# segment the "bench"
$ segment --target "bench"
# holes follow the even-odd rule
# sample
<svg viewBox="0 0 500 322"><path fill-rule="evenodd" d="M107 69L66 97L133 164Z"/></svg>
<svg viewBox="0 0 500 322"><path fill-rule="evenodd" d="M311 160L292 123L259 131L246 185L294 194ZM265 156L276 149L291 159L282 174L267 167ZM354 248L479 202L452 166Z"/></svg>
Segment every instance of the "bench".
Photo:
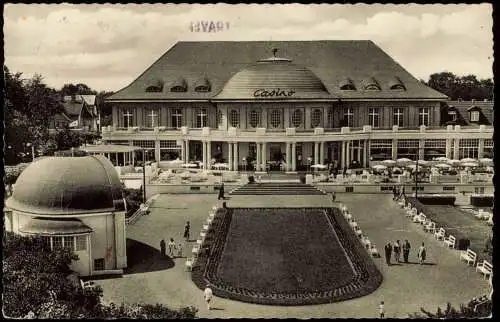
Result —
<svg viewBox="0 0 500 322"><path fill-rule="evenodd" d="M456 242L456 238L452 235L450 235L446 238L444 238L443 243L444 244L445 244L450 248L455 248Z"/></svg>
<svg viewBox="0 0 500 322"><path fill-rule="evenodd" d="M438 231L434 233L435 238L438 240L443 240L445 236L445 232L444 228L440 227Z"/></svg>
<svg viewBox="0 0 500 322"><path fill-rule="evenodd" d="M91 290L92 290L96 288L96 284L92 281L88 281L84 282L84 281L80 279L80 282L81 286L84 291Z"/></svg>
<svg viewBox="0 0 500 322"><path fill-rule="evenodd" d="M473 251L469 249L467 249L467 251L461 253L460 259L466 261L468 265L471 263L473 267L475 263L477 258L477 254Z"/></svg>
<svg viewBox="0 0 500 322"><path fill-rule="evenodd" d="M491 276L492 274L493 269L493 265L487 261L485 260L483 260L483 262L478 264L476 267L476 271L478 271L482 273L484 278L486 279L487 276Z"/></svg>
<svg viewBox="0 0 500 322"><path fill-rule="evenodd" d="M359 226L358 225L357 222L353 221L352 221L349 223L352 228L355 229Z"/></svg>

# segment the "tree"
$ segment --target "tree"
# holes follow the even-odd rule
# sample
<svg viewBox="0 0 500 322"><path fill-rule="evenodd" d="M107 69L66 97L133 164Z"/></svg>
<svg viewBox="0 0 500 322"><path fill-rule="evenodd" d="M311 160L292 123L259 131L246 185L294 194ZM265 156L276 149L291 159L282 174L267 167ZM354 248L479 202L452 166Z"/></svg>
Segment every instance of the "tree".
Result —
<svg viewBox="0 0 500 322"><path fill-rule="evenodd" d="M476 299L472 299L467 305L461 304L459 310L455 309L449 302L443 311L439 306L435 314L422 308L420 309L421 313L418 312L409 314L409 318L415 318L448 319L471 318L482 318L487 317L491 314L492 304L491 300L485 299L482 302ZM477 304L482 303L479 305Z"/></svg>
<svg viewBox="0 0 500 322"><path fill-rule="evenodd" d="M478 80L475 75L468 75L460 77L450 72L443 72L439 73L430 74L429 80L426 84L430 87L448 96L453 100L456 100L460 98L464 100L470 100L474 99L479 100L487 99L489 100L493 99L493 93L494 85L492 79L484 79Z"/></svg>
<svg viewBox="0 0 500 322"><path fill-rule="evenodd" d="M60 93L63 96L70 96L79 94L82 95L93 95L97 94L97 91L93 90L88 85L81 83L76 84L72 84L70 83L71 84L66 84L61 88Z"/></svg>

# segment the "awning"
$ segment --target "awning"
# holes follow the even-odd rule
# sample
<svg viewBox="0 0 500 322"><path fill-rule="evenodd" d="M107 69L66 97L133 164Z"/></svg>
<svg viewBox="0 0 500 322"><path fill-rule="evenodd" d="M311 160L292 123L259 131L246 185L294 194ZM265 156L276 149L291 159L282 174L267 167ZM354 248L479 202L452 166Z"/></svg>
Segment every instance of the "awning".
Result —
<svg viewBox="0 0 500 322"><path fill-rule="evenodd" d="M25 225L18 230L23 233L45 235L64 235L79 234L90 233L94 230L88 226L83 223L78 219L74 218L45 218L37 217L32 219Z"/></svg>
<svg viewBox="0 0 500 322"><path fill-rule="evenodd" d="M102 144L100 145L89 145L81 147L80 148L80 149L89 153L122 153L131 152L142 149L141 147L124 145Z"/></svg>

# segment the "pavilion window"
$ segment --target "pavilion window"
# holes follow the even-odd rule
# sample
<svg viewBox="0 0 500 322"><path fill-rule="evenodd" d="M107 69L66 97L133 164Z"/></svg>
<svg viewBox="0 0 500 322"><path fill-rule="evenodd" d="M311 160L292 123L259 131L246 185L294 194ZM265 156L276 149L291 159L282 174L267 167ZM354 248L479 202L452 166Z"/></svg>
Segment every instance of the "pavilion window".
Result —
<svg viewBox="0 0 500 322"><path fill-rule="evenodd" d="M380 125L379 112L379 108L369 108L369 119L370 125L373 127L379 127Z"/></svg>
<svg viewBox="0 0 500 322"><path fill-rule="evenodd" d="M300 109L296 109L292 114L292 119L291 119L293 127L297 128L301 127L303 122L303 114L301 110Z"/></svg>
<svg viewBox="0 0 500 322"><path fill-rule="evenodd" d="M53 238L52 236L52 249L59 249L63 247L63 242L62 237L58 236L54 236Z"/></svg>
<svg viewBox="0 0 500 322"><path fill-rule="evenodd" d="M373 161L389 159L391 159L392 151L392 139L375 139L370 141L370 159Z"/></svg>
<svg viewBox="0 0 500 322"><path fill-rule="evenodd" d="M311 127L315 128L321 125L321 119L322 113L321 109L315 109L312 111L311 120Z"/></svg>
<svg viewBox="0 0 500 322"><path fill-rule="evenodd" d="M65 248L69 249L73 251L74 249L74 241L73 236L64 236L63 239L63 248Z"/></svg>
<svg viewBox="0 0 500 322"><path fill-rule="evenodd" d="M230 111L230 123L232 127L238 127L239 123L239 115L238 111L233 109L233 110Z"/></svg>
<svg viewBox="0 0 500 322"><path fill-rule="evenodd" d="M459 144L459 159L468 158L478 158L479 143L479 139L460 139Z"/></svg>
<svg viewBox="0 0 500 322"><path fill-rule="evenodd" d="M446 139L430 139L424 141L424 160L430 160L434 159L438 157L445 157L446 155Z"/></svg>
<svg viewBox="0 0 500 322"><path fill-rule="evenodd" d="M133 126L133 113L128 109L124 109L123 111L122 109L123 127L128 128Z"/></svg>
<svg viewBox="0 0 500 322"><path fill-rule="evenodd" d="M75 236L75 250L78 251L86 251L87 249L87 236L85 235L81 235L79 236Z"/></svg>
<svg viewBox="0 0 500 322"><path fill-rule="evenodd" d="M403 127L404 125L404 112L403 108L394 108L393 113L393 125L397 125L399 127Z"/></svg>
<svg viewBox="0 0 500 322"><path fill-rule="evenodd" d="M411 139L401 139L397 141L397 157L400 158L407 158L412 160L416 160L418 151L419 151L419 140Z"/></svg>
<svg viewBox="0 0 500 322"><path fill-rule="evenodd" d="M483 148L484 157L487 157L492 158L493 156L493 150L494 148L493 139L484 139L484 150Z"/></svg>
<svg viewBox="0 0 500 322"><path fill-rule="evenodd" d="M281 123L282 115L280 110L276 109L271 111L271 118L270 122L272 127L275 128L276 128L280 127Z"/></svg>
<svg viewBox="0 0 500 322"><path fill-rule="evenodd" d="M159 120L158 122L159 116L159 110L154 108L151 108L146 110L146 128L153 128L159 126Z"/></svg>
<svg viewBox="0 0 500 322"><path fill-rule="evenodd" d="M177 141L175 140L161 140L160 143L160 159L161 161L170 160L174 160L178 158L180 158L182 147L177 145Z"/></svg>
<svg viewBox="0 0 500 322"><path fill-rule="evenodd" d="M172 115L171 119L172 127L177 129L182 127L183 125L183 116L182 109L180 108L174 108L172 111Z"/></svg>
<svg viewBox="0 0 500 322"><path fill-rule="evenodd" d="M327 113L327 120L328 124L327 127L332 128L334 127L334 111L333 107L329 107Z"/></svg>
<svg viewBox="0 0 500 322"><path fill-rule="evenodd" d="M343 114L344 120L344 126L351 127L353 126L354 122L354 116L353 109L349 107L348 108L344 108L344 116Z"/></svg>
<svg viewBox="0 0 500 322"><path fill-rule="evenodd" d="M419 108L419 126L423 125L428 126L429 126L429 121L430 109L428 108Z"/></svg>
<svg viewBox="0 0 500 322"><path fill-rule="evenodd" d="M261 119L260 115L260 111L256 110L252 110L250 113L249 118L249 123L252 128L255 128L259 126L260 124L260 119Z"/></svg>
<svg viewBox="0 0 500 322"><path fill-rule="evenodd" d="M208 116L206 108L200 108L196 109L196 122L195 127L198 128L202 128L207 126L207 116Z"/></svg>
<svg viewBox="0 0 500 322"><path fill-rule="evenodd" d="M105 262L104 258L100 258L98 259L94 259L94 271L100 271L105 269Z"/></svg>
<svg viewBox="0 0 500 322"><path fill-rule="evenodd" d="M223 114L221 110L218 110L217 113L217 122L218 126L222 126L223 124Z"/></svg>

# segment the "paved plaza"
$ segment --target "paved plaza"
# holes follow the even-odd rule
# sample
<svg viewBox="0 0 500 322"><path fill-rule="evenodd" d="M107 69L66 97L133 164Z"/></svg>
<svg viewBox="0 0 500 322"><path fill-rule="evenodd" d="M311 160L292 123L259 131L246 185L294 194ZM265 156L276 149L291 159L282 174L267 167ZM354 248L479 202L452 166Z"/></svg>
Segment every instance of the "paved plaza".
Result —
<svg viewBox="0 0 500 322"><path fill-rule="evenodd" d="M104 301L136 303L163 303L175 308L193 305L199 309L198 316L210 318L293 318L378 317L377 306L384 299L388 317L407 317L407 313L419 311L422 306L433 312L438 306L445 306L448 301L455 306L468 302L471 298L488 293L488 283L479 273L459 260L459 251L445 248L430 234L424 233L419 224L411 223L404 215L402 210L392 199L392 195L338 194L336 202L346 204L363 231L377 246L382 253L385 242L408 239L412 246L410 257L411 264L387 266L383 258L374 259L384 277L382 284L374 293L361 298L330 304L308 306L286 307L258 305L217 298L214 303L215 310L207 311L202 293L190 279L190 273L185 271L185 258L174 259L175 265L162 265L158 256L153 256L143 264L144 269L136 273L127 274L120 278L96 280L104 289ZM127 227L127 238L149 245L159 251L160 240L174 238L177 243L181 242L184 225L187 220L191 221L193 239L195 239L212 206L223 202L216 200L216 195L161 195L152 207L150 215L142 217L133 225ZM328 205L327 196L235 196L226 201L229 207L234 203L243 203L239 207L278 205L285 207L291 205L317 207ZM418 265L416 255L417 247L423 241L426 245L429 265ZM192 242L184 247L184 254L190 254Z"/></svg>

